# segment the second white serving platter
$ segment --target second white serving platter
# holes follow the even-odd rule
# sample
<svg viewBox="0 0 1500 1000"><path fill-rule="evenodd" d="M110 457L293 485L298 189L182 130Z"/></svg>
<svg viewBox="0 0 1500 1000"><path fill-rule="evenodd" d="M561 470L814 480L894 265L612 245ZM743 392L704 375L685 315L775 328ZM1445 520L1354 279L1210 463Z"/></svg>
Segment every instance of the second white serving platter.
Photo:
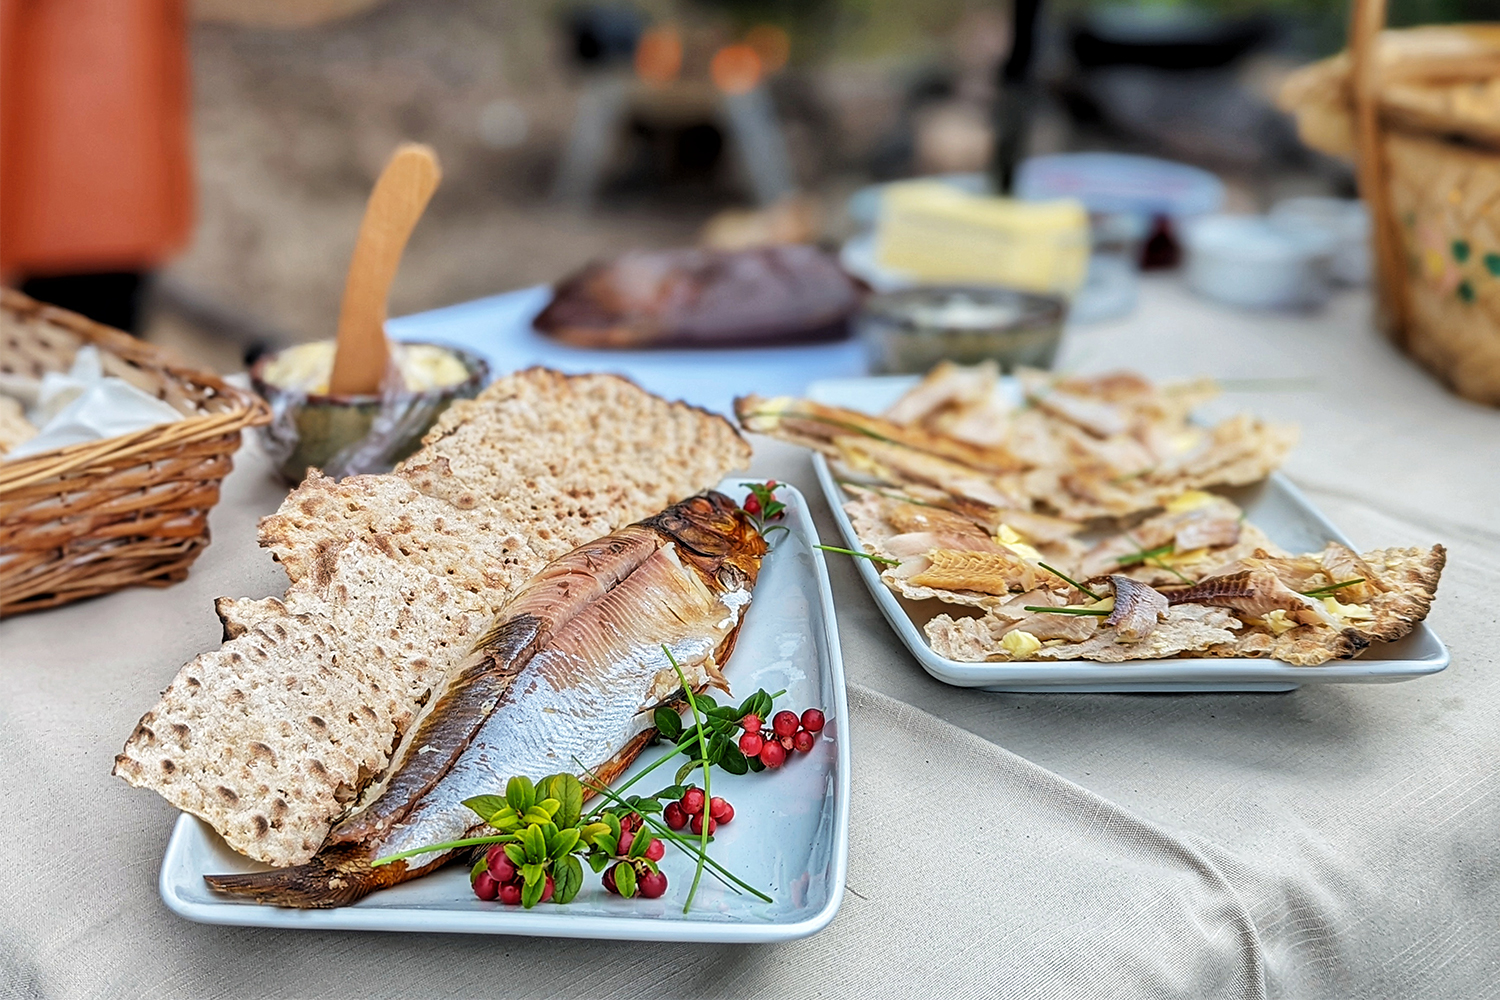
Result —
<svg viewBox="0 0 1500 1000"><path fill-rule="evenodd" d="M960 662L937 655L928 644L921 627L945 607L901 599L881 581L877 567L868 559L855 559L858 571L892 628L925 670L939 680L952 685L1010 692L1282 692L1310 683L1403 681L1443 670L1449 663L1448 650L1424 621L1397 643L1373 643L1360 657L1308 667L1255 658L1178 658L1110 663L1075 661ZM1247 487L1219 490L1244 510L1247 518L1283 548L1293 552L1318 551L1330 540L1353 546L1283 475L1276 473L1263 482ZM912 376L888 376L815 381L806 390L813 401L874 414L882 412L918 380ZM813 455L814 468L847 547L864 551L842 506L847 497L822 455Z"/></svg>
<svg viewBox="0 0 1500 1000"><path fill-rule="evenodd" d="M733 654L724 670L739 700L759 689L788 692L776 700L776 709L822 707L829 721L812 753L794 754L779 770L736 776L715 770L711 789L734 804L736 817L717 832L709 856L774 899L770 904L726 887L705 873L690 912L682 912L695 863L671 847L660 866L670 879L667 894L655 900L609 896L586 866L584 890L568 905L541 904L530 910L478 900L470 889L467 868L454 864L425 877L375 893L351 906L324 910L288 910L230 899L211 891L203 875L266 869L229 849L212 829L192 815L180 815L162 861L158 887L167 907L185 918L206 923L284 928L435 932L726 943L783 941L817 933L833 919L843 898L848 858L850 770L845 681L827 569L804 496L785 484L776 493L788 506L785 532L775 532ZM665 765L638 786L647 793L670 784L675 765ZM667 750L661 744L647 749L625 777L632 776ZM746 494L738 479L726 479L718 488L738 500Z"/></svg>

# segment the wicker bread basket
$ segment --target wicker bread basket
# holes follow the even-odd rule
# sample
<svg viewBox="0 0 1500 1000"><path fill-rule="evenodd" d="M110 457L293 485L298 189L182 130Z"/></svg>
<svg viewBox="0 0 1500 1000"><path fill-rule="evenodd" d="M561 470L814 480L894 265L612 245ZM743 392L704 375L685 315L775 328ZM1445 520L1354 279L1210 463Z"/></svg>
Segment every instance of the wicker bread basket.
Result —
<svg viewBox="0 0 1500 1000"><path fill-rule="evenodd" d="M1500 406L1500 24L1437 26L1383 32L1384 0L1356 0L1349 52L1294 73L1282 90L1282 105L1296 114L1302 138L1317 149L1356 159L1361 190L1371 209L1382 306L1387 328L1397 343L1468 399Z"/></svg>
<svg viewBox="0 0 1500 1000"><path fill-rule="evenodd" d="M93 343L100 351L105 375L115 375L160 398L186 416L183 420L101 440L82 443L10 461L0 460L0 616L49 607L135 585L165 586L184 579L192 562L209 542L208 513L219 497L219 483L230 470L242 428L269 421L268 407L251 393L228 386L213 375L174 365L157 349L117 331L7 289L0 292L0 372L40 377L45 371L66 371L79 347Z"/></svg>

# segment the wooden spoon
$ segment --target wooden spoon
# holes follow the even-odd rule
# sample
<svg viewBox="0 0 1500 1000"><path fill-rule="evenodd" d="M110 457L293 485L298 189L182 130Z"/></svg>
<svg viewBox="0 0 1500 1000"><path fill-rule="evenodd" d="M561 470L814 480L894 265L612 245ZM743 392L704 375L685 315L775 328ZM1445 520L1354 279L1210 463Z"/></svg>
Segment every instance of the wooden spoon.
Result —
<svg viewBox="0 0 1500 1000"><path fill-rule="evenodd" d="M378 394L390 362L390 351L384 332L389 291L407 242L442 176L434 151L424 144L404 143L397 149L373 187L347 274L337 332L336 351L329 389L332 394Z"/></svg>

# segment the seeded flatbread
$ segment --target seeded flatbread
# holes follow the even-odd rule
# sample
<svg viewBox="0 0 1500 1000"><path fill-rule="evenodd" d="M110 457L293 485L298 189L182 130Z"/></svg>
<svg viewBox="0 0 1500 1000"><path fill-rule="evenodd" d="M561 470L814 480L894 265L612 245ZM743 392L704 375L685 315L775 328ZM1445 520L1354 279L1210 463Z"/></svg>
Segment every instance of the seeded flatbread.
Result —
<svg viewBox="0 0 1500 1000"><path fill-rule="evenodd" d="M499 380L475 400L454 406L429 433L423 448L393 474L333 480L313 474L261 525L260 542L280 560L291 582L282 599L221 599L217 604L227 641L186 665L116 758L116 773L133 785L155 789L177 807L206 819L236 851L276 866L306 862L350 803L372 793L422 705L445 684L450 670L517 587L557 555L712 485L749 461L750 448L725 420L684 405L668 403L615 376L569 376L534 368Z"/></svg>

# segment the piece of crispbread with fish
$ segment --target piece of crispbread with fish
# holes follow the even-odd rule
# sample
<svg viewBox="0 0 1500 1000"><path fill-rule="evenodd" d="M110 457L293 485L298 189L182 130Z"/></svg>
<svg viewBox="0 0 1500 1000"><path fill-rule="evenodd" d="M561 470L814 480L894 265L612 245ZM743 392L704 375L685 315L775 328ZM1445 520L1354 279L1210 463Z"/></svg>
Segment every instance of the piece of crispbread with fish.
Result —
<svg viewBox="0 0 1500 1000"><path fill-rule="evenodd" d="M984 608L995 607L1009 600L1014 593L1059 581L1028 563L991 537L985 527L964 516L938 508L908 503L852 485L846 487L852 498L843 505L862 544L871 554L904 562L898 567L881 566L881 578L894 592L910 600L934 599L953 604ZM1083 548L1066 536L1036 544L1049 559L1066 564ZM927 525L904 523L901 515L914 513L933 522ZM926 552L919 552L902 547L905 541L925 539ZM1017 513L1020 524L1037 515ZM1002 518L1005 512L992 512Z"/></svg>
<svg viewBox="0 0 1500 1000"><path fill-rule="evenodd" d="M1366 620L1350 619L1339 628L1320 623L1298 625L1279 633L1267 624L1252 622L1231 642L1210 647L1201 655L1216 657L1258 657L1275 659L1298 666L1314 666L1335 659L1347 659L1360 655L1375 641L1394 641L1407 635L1429 612L1446 560L1446 550L1440 544L1429 548L1393 548L1373 550L1360 555L1361 572L1368 572L1379 593L1360 593L1361 605L1368 608L1372 617Z"/></svg>
<svg viewBox="0 0 1500 1000"><path fill-rule="evenodd" d="M227 642L184 666L117 756L115 772L131 784L157 790L175 806L207 820L235 850L272 865L307 861L337 818L383 773L421 707L440 688L490 617L530 575L561 553L714 484L749 461L750 447L725 420L683 404L664 401L615 376L570 376L533 368L498 380L474 401L457 404L433 427L423 448L393 474L333 481L314 474L262 523L261 541L285 567L291 583L281 599L220 601Z"/></svg>
<svg viewBox="0 0 1500 1000"><path fill-rule="evenodd" d="M1165 617L1145 638L1135 642L1121 642L1113 629L1100 629L1084 641L1045 645L1023 659L1038 660L1067 660L1084 659L1109 662L1170 657L1232 642L1240 624L1227 609L1188 605L1170 608ZM1005 633L1013 629L1015 622L990 614L978 618L957 618L939 614L924 626L931 648L940 655L959 662L1006 661L1016 659L1001 643Z"/></svg>

